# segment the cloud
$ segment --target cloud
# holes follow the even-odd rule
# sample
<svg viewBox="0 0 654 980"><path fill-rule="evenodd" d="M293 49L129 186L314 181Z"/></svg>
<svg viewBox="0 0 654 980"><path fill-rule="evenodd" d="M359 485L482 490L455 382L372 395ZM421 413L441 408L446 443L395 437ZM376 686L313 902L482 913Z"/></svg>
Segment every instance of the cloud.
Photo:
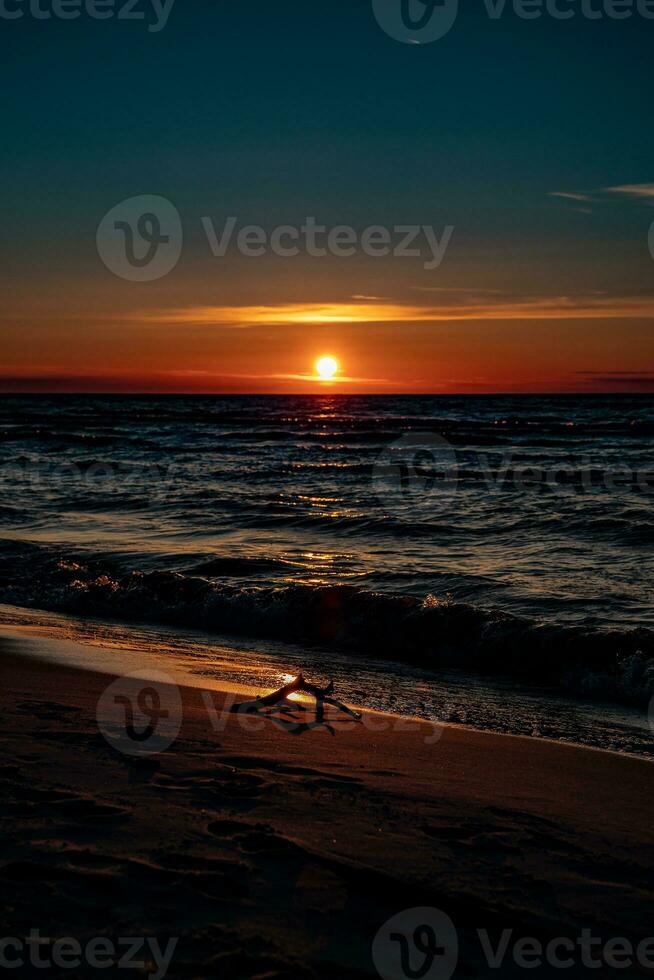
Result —
<svg viewBox="0 0 654 980"><path fill-rule="evenodd" d="M399 389L410 388L423 383L423 379L405 379L400 381L383 378L338 376L328 383L313 374L274 373L270 374L228 373L199 370L175 370L138 373L132 372L105 373L101 371L76 372L49 366L45 368L5 368L0 366L0 392L5 394L46 393L71 393L75 392L128 394L141 393L240 393L247 392L264 394L271 391L282 393L296 389L300 381L304 391L312 389L317 394L330 394L345 390L353 384L369 388Z"/></svg>
<svg viewBox="0 0 654 980"><path fill-rule="evenodd" d="M321 387L329 387L340 383L349 384L379 384L403 387L419 383L421 379L413 379L409 381L395 381L385 378L376 378L354 377L338 375L331 379L323 379L314 374L307 373L303 374L278 373L269 375L262 375L256 376L260 379L268 379L284 381L295 381L312 382L316 383Z"/></svg>
<svg viewBox="0 0 654 980"><path fill-rule="evenodd" d="M473 287L469 288L455 287L429 286L421 286L415 285L409 288L416 291L438 293L459 294L460 296L479 295L500 295L503 290L495 289L477 288Z"/></svg>
<svg viewBox="0 0 654 980"><path fill-rule="evenodd" d="M606 202L606 195L619 195L634 199L654 202L654 183L643 183L641 184L628 184L606 187L599 190L592 196L586 193L561 191L550 192L549 196L571 202L585 204ZM593 213L590 209L576 208L581 213Z"/></svg>
<svg viewBox="0 0 654 980"><path fill-rule="evenodd" d="M598 383L603 385L630 386L645 387L654 389L654 376L648 375L632 375L628 377L617 377L611 374L606 375L598 374L591 379L588 379L588 383Z"/></svg>
<svg viewBox="0 0 654 980"><path fill-rule="evenodd" d="M587 319L654 319L654 297L609 297L603 294L593 294L589 296L542 296L507 299L493 298L483 300L467 297L459 301L433 305L423 305L404 302L374 302L279 304L252 306L198 306L173 309L136 312L125 316L130 322L143 324L243 328L262 326L284 326L299 325L316 326L341 323L407 323L453 321L481 321Z"/></svg>
<svg viewBox="0 0 654 980"><path fill-rule="evenodd" d="M593 198L586 194L574 192L550 192L549 196L579 202L592 202Z"/></svg>
<svg viewBox="0 0 654 980"><path fill-rule="evenodd" d="M642 371L612 370L614 371L576 371L577 375L583 377L587 384L599 384L611 386L622 386L651 387L654 391L654 372Z"/></svg>
<svg viewBox="0 0 654 980"><path fill-rule="evenodd" d="M605 188L603 192L607 193L624 195L641 199L654 199L654 183L648 184L637 184L623 185Z"/></svg>

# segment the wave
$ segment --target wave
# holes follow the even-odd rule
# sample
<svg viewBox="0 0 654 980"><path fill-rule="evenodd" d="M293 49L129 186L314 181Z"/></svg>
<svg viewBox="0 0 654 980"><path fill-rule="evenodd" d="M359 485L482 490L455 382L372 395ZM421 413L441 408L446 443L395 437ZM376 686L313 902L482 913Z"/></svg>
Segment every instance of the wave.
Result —
<svg viewBox="0 0 654 980"><path fill-rule="evenodd" d="M257 558L219 557L195 564L185 573L193 576L212 577L223 575L242 577L267 573L287 567L287 563L271 558Z"/></svg>
<svg viewBox="0 0 654 980"><path fill-rule="evenodd" d="M614 700L646 706L654 694L654 632L646 629L602 629L549 623L434 596L420 597L374 592L343 585L292 585L244 588L206 577L234 570L215 562L194 568L190 574L166 570L125 571L109 560L57 555L40 546L7 541L0 546L0 599L5 603L89 616L203 629L212 632L301 643L379 659L387 659L431 670L446 667L543 684L553 684L589 699Z"/></svg>

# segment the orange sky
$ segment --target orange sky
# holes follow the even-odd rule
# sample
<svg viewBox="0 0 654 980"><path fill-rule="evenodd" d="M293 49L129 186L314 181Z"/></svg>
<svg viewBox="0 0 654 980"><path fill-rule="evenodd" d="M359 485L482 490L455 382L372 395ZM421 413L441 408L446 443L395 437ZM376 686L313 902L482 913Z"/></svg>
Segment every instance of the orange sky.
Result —
<svg viewBox="0 0 654 980"><path fill-rule="evenodd" d="M546 290L547 270L535 275L515 260L486 269L470 265L465 277L483 283L478 289L450 285L439 275L439 286L407 284L407 271L390 262L383 273L345 262L332 268L280 262L249 265L241 260L220 268L220 281L210 261L148 284L125 282L105 271L97 273L97 258L94 274L81 276L71 269L44 270L38 291L28 278L15 278L5 291L0 331L0 391L91 391L304 393L325 390L349 393L603 391L654 391L654 298L642 292L598 292L588 280L586 289ZM327 353L337 357L341 369L338 380L327 386L313 375L316 358ZM519 293L511 283L521 278L533 288Z"/></svg>
<svg viewBox="0 0 654 980"><path fill-rule="evenodd" d="M339 359L339 379L327 387L332 392L434 392L654 390L654 376L641 368L652 363L651 323L641 317L617 322L613 319L506 320L502 319L387 322L266 323L237 328L214 322L121 322L95 323L83 330L77 322L22 323L15 336L21 343L7 346L0 373L0 384L4 390L239 392L311 392L327 386L315 378L315 360L328 353Z"/></svg>

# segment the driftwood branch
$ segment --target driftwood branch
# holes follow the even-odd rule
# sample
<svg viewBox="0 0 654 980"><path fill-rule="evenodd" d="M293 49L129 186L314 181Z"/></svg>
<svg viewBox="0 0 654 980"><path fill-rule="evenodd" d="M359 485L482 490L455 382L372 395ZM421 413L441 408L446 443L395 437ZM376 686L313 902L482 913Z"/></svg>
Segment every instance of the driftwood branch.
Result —
<svg viewBox="0 0 654 980"><path fill-rule="evenodd" d="M231 711L245 713L257 712L264 708L282 704L285 714L288 710L307 711L302 705L292 703L288 701L290 695L297 692L305 693L315 698L317 709L317 720L322 722L324 717L324 705L327 704L360 721L361 715L333 697L334 687L333 679L326 687L321 688L306 681L301 672L296 678L279 689L269 694L250 701L238 703L232 706Z"/></svg>

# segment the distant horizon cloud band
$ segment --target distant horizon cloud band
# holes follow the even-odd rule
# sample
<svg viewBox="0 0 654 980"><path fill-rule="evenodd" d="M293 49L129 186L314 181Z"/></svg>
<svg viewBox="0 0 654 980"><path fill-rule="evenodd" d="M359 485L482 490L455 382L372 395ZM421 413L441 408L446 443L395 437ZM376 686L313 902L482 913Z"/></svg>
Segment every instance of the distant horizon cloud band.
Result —
<svg viewBox="0 0 654 980"><path fill-rule="evenodd" d="M122 335L121 348L112 350L106 367L90 363L81 344L79 365L72 367L53 359L40 363L0 364L0 392L199 393L448 393L624 391L646 393L654 390L654 374L646 360L621 366L614 356L597 358L600 347L621 348L621 335L613 333L610 324L619 321L622 334L632 322L635 334L646 347L654 309L654 295L620 296L597 292L577 295L508 295L499 289L412 286L413 292L440 298L438 304L358 293L342 302L264 303L257 305L215 305L142 309L71 316L62 327L58 317L40 316L40 326L57 335L68 332L80 342L79 322L86 322L89 337L110 339L118 330ZM121 352L135 343L146 349L159 344L159 352L145 361L140 371ZM565 356L565 346L590 348L595 348L591 366L578 365ZM405 352L406 371L390 370L384 348L392 343ZM258 369L257 351L273 344L288 348L288 358L269 359ZM325 353L341 362L331 377L324 377L314 365ZM539 341L533 330L545 330L557 329L563 357L558 358L544 333ZM177 354L181 330L187 346L187 366L180 366ZM542 357L536 368L530 365L526 346L540 349ZM206 353L227 346L231 357L212 359ZM430 363L420 352L435 345L440 356ZM498 337L505 349L504 362L496 355ZM2 318L12 328L12 316L5 313ZM189 357L194 347L203 355Z"/></svg>
<svg viewBox="0 0 654 980"><path fill-rule="evenodd" d="M600 319L647 318L654 317L654 297L613 297L593 295L576 297L572 296L539 297L482 303L463 300L458 304L430 306L397 302L282 304L254 306L215 306L127 313L126 319L144 324L189 324L244 327L264 325L351 323L403 323L499 320Z"/></svg>

